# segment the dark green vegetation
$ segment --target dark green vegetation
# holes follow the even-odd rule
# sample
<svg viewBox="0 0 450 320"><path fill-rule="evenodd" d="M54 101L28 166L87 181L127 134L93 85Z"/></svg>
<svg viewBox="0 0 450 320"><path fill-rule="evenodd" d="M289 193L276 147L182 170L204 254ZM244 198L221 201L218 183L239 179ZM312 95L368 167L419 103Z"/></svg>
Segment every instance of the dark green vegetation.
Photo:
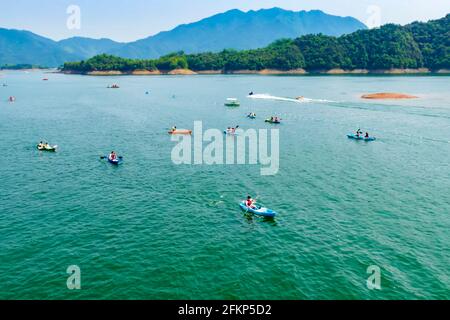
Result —
<svg viewBox="0 0 450 320"><path fill-rule="evenodd" d="M45 69L45 67L36 65L26 64L19 64L15 65L6 65L0 66L0 70L17 70L34 69Z"/></svg>
<svg viewBox="0 0 450 320"><path fill-rule="evenodd" d="M360 29L366 29L365 25L354 18L329 15L321 11L304 11L296 12L275 8L255 11L243 12L239 10L233 10L210 17L197 22L181 25L170 31L162 32L150 37L130 43L120 43L107 39L94 39L75 37L57 42L26 31L0 29L0 64L36 64L56 67L67 61L76 61L88 59L99 54L110 54L126 58L141 59L156 58L174 52L182 50L187 53L216 52L229 48L239 50L260 48L268 45L277 39L286 38L292 38L311 33L320 33L336 36L353 32Z"/></svg>
<svg viewBox="0 0 450 320"><path fill-rule="evenodd" d="M107 55L101 55L89 60L75 63L66 63L62 70L81 72L114 70L126 72L136 70L168 70L189 68L195 71L210 70L219 70L225 72L240 70L260 70L267 69L290 70L301 68L311 71L327 70L337 68L350 70L359 69L373 70L399 68L420 68L424 67L434 70L445 68L450 68L450 14L444 18L426 23L414 23L403 27L397 25L389 24L376 29L358 31L351 34L338 37L327 36L323 34L302 36L294 40L279 40L265 48L239 51L233 50L224 50L218 53L209 52L197 54L187 54L180 52L164 56L155 60L137 60L125 59Z"/></svg>

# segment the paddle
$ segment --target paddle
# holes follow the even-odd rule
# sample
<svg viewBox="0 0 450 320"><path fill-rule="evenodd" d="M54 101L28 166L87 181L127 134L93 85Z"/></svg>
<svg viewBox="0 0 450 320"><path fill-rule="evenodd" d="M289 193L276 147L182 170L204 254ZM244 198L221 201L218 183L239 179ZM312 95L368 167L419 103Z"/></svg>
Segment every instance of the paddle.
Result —
<svg viewBox="0 0 450 320"><path fill-rule="evenodd" d="M108 156L100 156L100 159L108 159ZM119 156L118 159L123 159L123 156Z"/></svg>

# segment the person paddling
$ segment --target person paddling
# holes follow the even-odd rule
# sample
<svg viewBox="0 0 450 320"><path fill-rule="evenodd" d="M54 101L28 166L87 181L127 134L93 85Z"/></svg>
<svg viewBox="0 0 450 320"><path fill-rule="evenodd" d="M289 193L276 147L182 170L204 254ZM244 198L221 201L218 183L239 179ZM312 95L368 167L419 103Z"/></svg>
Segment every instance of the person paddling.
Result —
<svg viewBox="0 0 450 320"><path fill-rule="evenodd" d="M368 132L365 133L365 138L368 139L370 137Z"/></svg>
<svg viewBox="0 0 450 320"><path fill-rule="evenodd" d="M356 136L359 137L360 137L360 136L363 132L362 133L361 129L358 129L356 133Z"/></svg>
<svg viewBox="0 0 450 320"><path fill-rule="evenodd" d="M248 196L246 202L245 202L247 207L254 209L255 207L254 203L256 202L250 197L252 196Z"/></svg>
<svg viewBox="0 0 450 320"><path fill-rule="evenodd" d="M175 132L177 129L176 125L175 127L174 125L171 129L172 132Z"/></svg>
<svg viewBox="0 0 450 320"><path fill-rule="evenodd" d="M116 160L117 157L115 152L113 151L112 150L109 156L110 160L114 160L112 161Z"/></svg>

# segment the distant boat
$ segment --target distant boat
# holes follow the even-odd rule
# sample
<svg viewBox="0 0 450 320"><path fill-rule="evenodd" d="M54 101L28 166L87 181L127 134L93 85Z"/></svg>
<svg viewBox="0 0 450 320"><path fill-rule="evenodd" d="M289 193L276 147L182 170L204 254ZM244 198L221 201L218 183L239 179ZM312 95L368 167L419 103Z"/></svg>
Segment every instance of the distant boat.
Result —
<svg viewBox="0 0 450 320"><path fill-rule="evenodd" d="M225 103L225 106L232 107L239 107L240 105L240 101L239 103L238 99L234 98L228 98Z"/></svg>
<svg viewBox="0 0 450 320"><path fill-rule="evenodd" d="M48 81L50 79L46 78L41 79L44 81Z"/></svg>
<svg viewBox="0 0 450 320"><path fill-rule="evenodd" d="M119 85L115 84L111 85L108 85L107 89L108 88L116 89L120 88Z"/></svg>

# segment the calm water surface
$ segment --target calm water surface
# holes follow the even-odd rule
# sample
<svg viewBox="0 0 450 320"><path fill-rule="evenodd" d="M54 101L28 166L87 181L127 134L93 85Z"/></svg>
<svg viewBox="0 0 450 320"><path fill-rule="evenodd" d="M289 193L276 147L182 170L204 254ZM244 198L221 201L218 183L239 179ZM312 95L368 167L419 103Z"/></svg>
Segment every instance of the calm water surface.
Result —
<svg viewBox="0 0 450 320"><path fill-rule="evenodd" d="M6 71L0 78L9 87L0 87L0 140L4 146L0 162L0 299L424 299L450 299L449 267L450 263L450 77L379 77L351 76L294 77L258 76L88 77ZM272 128L262 120L272 114L285 119L280 128L280 170L276 176L261 176L258 165L206 166L173 165L170 156L174 143L167 134L167 128L175 124L180 128L192 128L194 120L202 120L204 128L223 128L238 124L243 128ZM245 216L237 203L249 193L280 213L273 222ZM421 99L405 101L361 101L360 94L381 91L417 94ZM82 290L70 292L66 286L68 265L79 265L82 275ZM366 289L367 269L371 264L381 267L381 291ZM345 136L359 127L372 133L379 139L372 143L352 141ZM114 167L98 158L114 149L126 158L122 166ZM61 147L57 154L39 153L34 147L42 138ZM243 106L232 110L222 106L227 97L239 97ZM306 104L277 98L292 98L301 95L313 99ZM264 95L259 99L245 98L249 91ZM259 118L253 121L245 118L248 112L256 112ZM122 87L111 91L105 87L116 81ZM9 95L18 98L15 103L6 102Z"/></svg>

